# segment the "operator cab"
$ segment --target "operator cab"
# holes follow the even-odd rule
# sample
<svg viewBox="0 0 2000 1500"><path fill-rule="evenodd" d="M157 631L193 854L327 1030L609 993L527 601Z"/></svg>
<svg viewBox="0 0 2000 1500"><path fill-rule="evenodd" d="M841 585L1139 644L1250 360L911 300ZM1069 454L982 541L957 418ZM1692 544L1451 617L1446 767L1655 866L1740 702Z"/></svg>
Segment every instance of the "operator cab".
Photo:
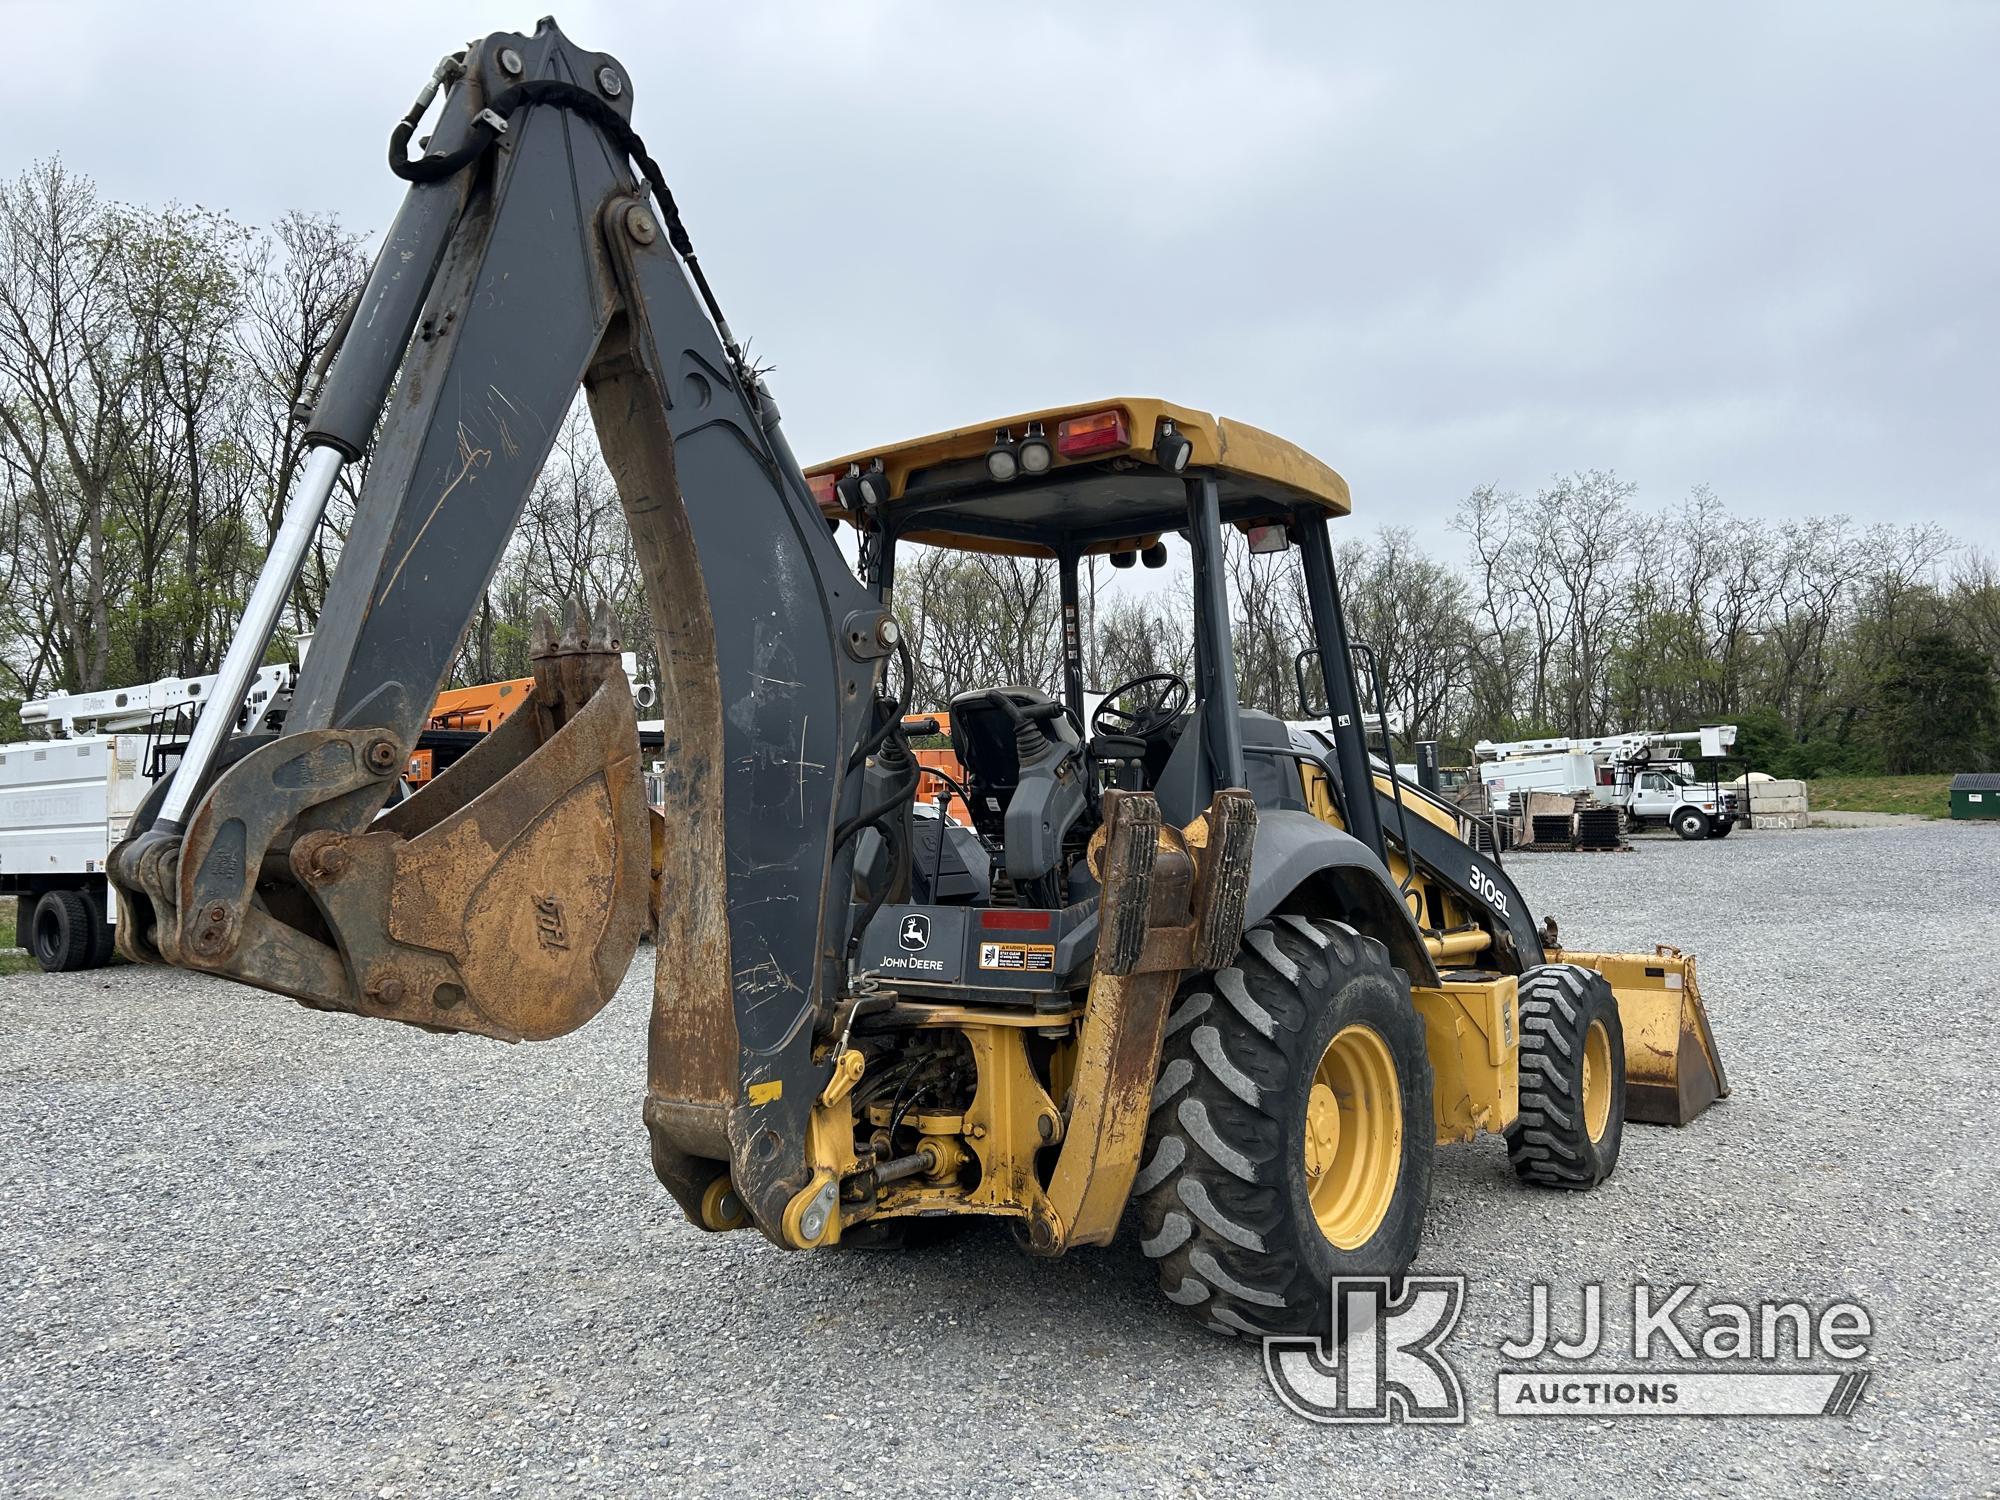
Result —
<svg viewBox="0 0 2000 1500"><path fill-rule="evenodd" d="M857 531L861 580L893 605L899 550L915 543L957 552L1051 559L1060 589L1060 655L1041 682L980 684L952 696L946 725L918 715L904 725L930 751L923 766L948 789L877 819L856 843L855 899L862 907L859 967L904 987L1015 986L1053 992L1072 982L1093 949L1096 889L1087 855L1109 790L1153 792L1165 824L1190 824L1220 787L1247 786L1262 807L1304 811L1299 760L1283 722L1238 703L1223 550L1224 528L1237 527L1259 551L1325 540L1324 522L1349 511L1347 484L1329 467L1269 433L1156 400L1127 399L1018 415L846 456L808 471L807 481L830 524ZM1191 670L1145 672L1086 696L1081 638L1080 569L1100 558L1117 568L1166 566L1170 539L1185 545L1195 602ZM888 805L916 773L893 735L870 762L867 808Z"/></svg>

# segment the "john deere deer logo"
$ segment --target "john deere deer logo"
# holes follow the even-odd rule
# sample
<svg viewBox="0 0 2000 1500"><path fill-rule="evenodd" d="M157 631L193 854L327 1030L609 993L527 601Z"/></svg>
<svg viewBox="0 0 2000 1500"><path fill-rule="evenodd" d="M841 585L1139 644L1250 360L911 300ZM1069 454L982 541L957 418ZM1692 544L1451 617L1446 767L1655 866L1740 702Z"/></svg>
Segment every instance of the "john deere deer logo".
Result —
<svg viewBox="0 0 2000 1500"><path fill-rule="evenodd" d="M930 938L930 922L928 917L915 913L905 916L899 935L899 941L902 948L911 951L919 951L927 948Z"/></svg>
<svg viewBox="0 0 2000 1500"><path fill-rule="evenodd" d="M534 897L536 917L536 935L539 946L545 950L566 950L569 946L565 919L560 901L553 895Z"/></svg>

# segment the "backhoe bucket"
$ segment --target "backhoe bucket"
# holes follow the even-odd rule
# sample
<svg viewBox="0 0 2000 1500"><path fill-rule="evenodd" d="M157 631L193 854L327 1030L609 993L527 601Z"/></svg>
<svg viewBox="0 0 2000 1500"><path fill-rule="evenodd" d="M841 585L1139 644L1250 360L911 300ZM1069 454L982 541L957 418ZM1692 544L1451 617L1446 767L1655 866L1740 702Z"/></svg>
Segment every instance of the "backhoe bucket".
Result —
<svg viewBox="0 0 2000 1500"><path fill-rule="evenodd" d="M1699 991L1694 957L1662 944L1653 955L1551 952L1550 960L1577 964L1601 972L1611 984L1623 1027L1627 1076L1626 1118L1635 1122L1684 1126L1730 1091Z"/></svg>
<svg viewBox="0 0 2000 1500"><path fill-rule="evenodd" d="M310 816L379 790L400 764L397 747L377 730L305 730L257 748L229 765L195 813L183 839L120 848L112 866L121 899L120 941L131 958L206 970L328 1009L516 1041L557 1037L588 1021L613 995L650 920L652 845L631 693L604 615L594 631L582 619L557 643L545 623L535 649L533 698L420 792L351 831L352 815L297 833Z"/></svg>

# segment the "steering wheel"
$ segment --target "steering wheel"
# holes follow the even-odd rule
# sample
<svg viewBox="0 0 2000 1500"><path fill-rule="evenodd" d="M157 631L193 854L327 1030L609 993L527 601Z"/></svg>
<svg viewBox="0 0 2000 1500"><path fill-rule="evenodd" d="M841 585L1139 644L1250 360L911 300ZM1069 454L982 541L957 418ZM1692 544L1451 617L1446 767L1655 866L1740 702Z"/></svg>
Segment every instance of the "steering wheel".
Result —
<svg viewBox="0 0 2000 1500"><path fill-rule="evenodd" d="M1186 710L1191 699L1191 690L1187 681L1176 674L1163 672L1139 676L1119 684L1107 692L1091 717L1092 735L1138 738L1142 739L1168 726ZM1116 705L1128 694L1142 694L1140 706L1129 710Z"/></svg>

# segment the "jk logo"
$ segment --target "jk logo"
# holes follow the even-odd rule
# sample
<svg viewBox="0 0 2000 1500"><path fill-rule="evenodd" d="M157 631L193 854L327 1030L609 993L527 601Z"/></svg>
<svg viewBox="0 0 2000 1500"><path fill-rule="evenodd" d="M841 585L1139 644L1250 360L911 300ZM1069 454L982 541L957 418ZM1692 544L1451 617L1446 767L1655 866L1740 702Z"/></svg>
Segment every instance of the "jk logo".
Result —
<svg viewBox="0 0 2000 1500"><path fill-rule="evenodd" d="M1332 1325L1324 1336L1269 1337L1264 1341L1266 1372L1282 1403L1300 1416L1317 1423L1415 1423L1463 1425L1467 1409L1458 1373L1439 1350L1454 1330L1463 1307L1465 1278L1413 1276L1404 1277L1400 1294L1392 1300L1387 1278L1332 1279Z"/></svg>

